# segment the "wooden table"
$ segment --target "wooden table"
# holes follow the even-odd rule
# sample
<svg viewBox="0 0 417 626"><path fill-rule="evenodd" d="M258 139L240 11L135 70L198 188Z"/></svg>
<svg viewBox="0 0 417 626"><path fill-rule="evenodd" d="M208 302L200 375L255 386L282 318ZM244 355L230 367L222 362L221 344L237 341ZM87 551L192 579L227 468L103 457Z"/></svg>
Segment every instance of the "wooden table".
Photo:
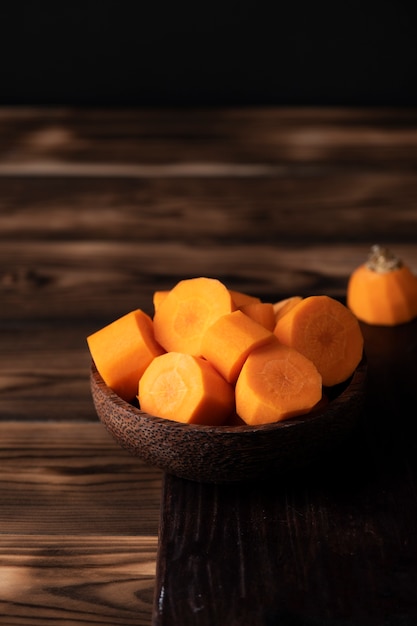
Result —
<svg viewBox="0 0 417 626"><path fill-rule="evenodd" d="M268 299L322 293L343 299L349 273L364 260L372 243L387 244L417 272L417 110L306 109L88 110L0 108L0 615L4 626L71 625L238 626L408 626L417 624L417 504L415 418L417 399L417 323L390 329L363 327L369 366L369 387L364 415L352 437L305 472L259 485L201 485L169 476L120 450L95 416L89 389L90 358L85 339L88 334L137 306L152 313L152 293L190 275L219 277L230 287Z"/></svg>

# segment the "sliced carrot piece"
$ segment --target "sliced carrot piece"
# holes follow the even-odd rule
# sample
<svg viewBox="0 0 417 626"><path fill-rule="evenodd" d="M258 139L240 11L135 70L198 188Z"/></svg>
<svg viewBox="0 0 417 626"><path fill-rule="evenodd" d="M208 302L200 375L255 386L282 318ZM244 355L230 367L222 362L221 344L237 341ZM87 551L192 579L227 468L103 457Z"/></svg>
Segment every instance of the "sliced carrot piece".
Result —
<svg viewBox="0 0 417 626"><path fill-rule="evenodd" d="M234 383L246 358L252 349L275 339L274 334L239 310L221 316L205 331L201 345L201 353L222 375L229 382Z"/></svg>
<svg viewBox="0 0 417 626"><path fill-rule="evenodd" d="M296 350L277 342L272 342L253 350L246 359L236 383L235 390L237 414L249 425L256 425L276 422L307 413L319 402L322 396L322 383L321 376L312 362Z"/></svg>
<svg viewBox="0 0 417 626"><path fill-rule="evenodd" d="M162 354L164 350L157 342L154 337L152 319L139 308L121 317L87 337L87 341L90 352L98 371L106 384L118 395L127 401L131 401L136 397L139 378L155 356Z"/></svg>
<svg viewBox="0 0 417 626"><path fill-rule="evenodd" d="M169 290L158 290L153 293L153 302L154 312L155 312L161 303L169 293Z"/></svg>
<svg viewBox="0 0 417 626"><path fill-rule="evenodd" d="M246 293L234 290L229 290L236 308L240 308L243 304L244 305L252 303L261 302L260 298Z"/></svg>
<svg viewBox="0 0 417 626"><path fill-rule="evenodd" d="M362 358L363 350L363 336L358 321L352 312L344 305L338 301L326 295L318 295L304 298L282 317L277 322L274 333L283 344L290 346L302 353L314 363L322 376L324 386L332 386L342 382L351 376Z"/></svg>
<svg viewBox="0 0 417 626"><path fill-rule="evenodd" d="M234 389L222 377L209 362L202 358L187 354L174 352L169 352L154 358L140 379L138 389L138 398L141 409L152 415L180 422L217 425L224 423L234 410Z"/></svg>
<svg viewBox="0 0 417 626"><path fill-rule="evenodd" d="M280 318L294 306L302 300L302 296L291 296L291 297L283 299L274 303L273 305L275 316L275 323Z"/></svg>
<svg viewBox="0 0 417 626"><path fill-rule="evenodd" d="M253 303L249 303L238 308L252 319L260 324L270 331L273 332L276 322L275 317L274 308L272 303L261 302L257 302Z"/></svg>
<svg viewBox="0 0 417 626"><path fill-rule="evenodd" d="M196 356L201 356L201 342L206 329L222 315L232 312L235 308L230 292L223 283L216 279L200 277L198 278L184 279L174 286L160 304L155 313L153 321L156 340L168 351L182 352Z"/></svg>

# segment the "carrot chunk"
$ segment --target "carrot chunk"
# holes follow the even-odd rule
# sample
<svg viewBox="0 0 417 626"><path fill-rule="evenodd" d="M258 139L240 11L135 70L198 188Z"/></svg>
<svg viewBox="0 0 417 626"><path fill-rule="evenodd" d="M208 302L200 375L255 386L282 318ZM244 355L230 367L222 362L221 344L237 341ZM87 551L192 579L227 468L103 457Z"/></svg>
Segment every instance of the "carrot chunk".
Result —
<svg viewBox="0 0 417 626"><path fill-rule="evenodd" d="M273 305L275 317L275 324L278 320L278 319L287 313L291 308L297 304L302 300L302 296L292 296L287 298L286 298L276 302Z"/></svg>
<svg viewBox="0 0 417 626"><path fill-rule="evenodd" d="M169 290L158 290L153 293L153 300L154 312L155 312L161 303L169 293Z"/></svg>
<svg viewBox="0 0 417 626"><path fill-rule="evenodd" d="M260 324L264 327L272 332L275 326L276 322L273 304L265 302L255 302L243 305L239 307L240 310L252 319Z"/></svg>
<svg viewBox="0 0 417 626"><path fill-rule="evenodd" d="M231 313L221 316L206 330L202 339L201 348L201 353L222 375L229 383L235 383L241 368L250 351L259 346L275 339L274 334L263 326L246 315L240 309Z"/></svg>
<svg viewBox="0 0 417 626"><path fill-rule="evenodd" d="M235 386L236 411L240 418L249 425L256 425L276 422L307 413L322 399L322 382L320 374L312 362L296 350L276 341L257 348L250 353L241 370Z"/></svg>
<svg viewBox="0 0 417 626"><path fill-rule="evenodd" d="M304 298L287 312L282 318L278 319L274 332L279 341L296 349L312 361L316 366L321 375L324 386L332 386L344 381L351 376L361 359L363 352L363 336L357 319L349 309L337 300L325 295L318 295Z"/></svg>
<svg viewBox="0 0 417 626"><path fill-rule="evenodd" d="M98 371L106 384L118 395L127 401L131 401L136 397L138 382L140 377L154 357L163 353L164 349L158 344L154 337L152 319L139 308L121 317L87 337L87 341L90 352Z"/></svg>
<svg viewBox="0 0 417 626"><path fill-rule="evenodd" d="M236 308L240 308L243 304L244 305L252 303L258 303L262 301L259 297L248 294L247 293L234 290L229 290Z"/></svg>
<svg viewBox="0 0 417 626"><path fill-rule="evenodd" d="M210 363L202 358L187 354L175 352L167 352L152 361L140 379L138 387L138 398L141 409L153 415L180 422L213 425L222 425L233 412L235 407L233 387L220 375Z"/></svg>
<svg viewBox="0 0 417 626"><path fill-rule="evenodd" d="M232 312L235 308L230 292L223 283L216 279L201 277L179 281L169 292L159 305L154 315L153 321L156 340L168 351L181 352L197 356L201 356L201 342L206 329L222 315Z"/></svg>

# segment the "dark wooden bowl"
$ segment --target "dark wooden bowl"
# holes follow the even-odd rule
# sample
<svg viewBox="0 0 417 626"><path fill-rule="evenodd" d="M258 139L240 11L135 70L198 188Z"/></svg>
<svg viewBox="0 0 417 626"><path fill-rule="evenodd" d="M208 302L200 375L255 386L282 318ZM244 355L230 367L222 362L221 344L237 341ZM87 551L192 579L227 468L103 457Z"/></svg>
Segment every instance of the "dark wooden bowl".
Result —
<svg viewBox="0 0 417 626"><path fill-rule="evenodd" d="M218 427L184 424L150 415L123 400L105 385L93 362L91 369L91 387L94 404L99 418L117 442L130 453L141 458L146 462L176 476L201 482L224 483L255 479L299 468L308 463L326 448L336 445L351 431L361 412L364 400L367 363L364 358L350 379L338 389L334 388L329 402L320 412L262 426L222 426Z"/></svg>

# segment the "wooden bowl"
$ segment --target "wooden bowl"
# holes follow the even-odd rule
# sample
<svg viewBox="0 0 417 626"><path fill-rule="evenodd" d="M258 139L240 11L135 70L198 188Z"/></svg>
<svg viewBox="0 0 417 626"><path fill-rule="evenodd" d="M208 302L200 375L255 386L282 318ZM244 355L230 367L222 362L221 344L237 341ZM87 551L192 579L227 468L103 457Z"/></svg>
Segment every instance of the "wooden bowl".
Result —
<svg viewBox="0 0 417 626"><path fill-rule="evenodd" d="M337 444L351 431L361 412L364 400L366 375L366 359L364 358L352 376L347 382L332 390L332 398L321 411L271 424L256 426L210 426L185 424L150 415L120 398L105 384L93 363L91 369L91 388L93 400L99 419L118 443L132 455L140 457L146 462L178 477L207 483L226 483L255 479L300 468L322 453L324 449Z"/></svg>

